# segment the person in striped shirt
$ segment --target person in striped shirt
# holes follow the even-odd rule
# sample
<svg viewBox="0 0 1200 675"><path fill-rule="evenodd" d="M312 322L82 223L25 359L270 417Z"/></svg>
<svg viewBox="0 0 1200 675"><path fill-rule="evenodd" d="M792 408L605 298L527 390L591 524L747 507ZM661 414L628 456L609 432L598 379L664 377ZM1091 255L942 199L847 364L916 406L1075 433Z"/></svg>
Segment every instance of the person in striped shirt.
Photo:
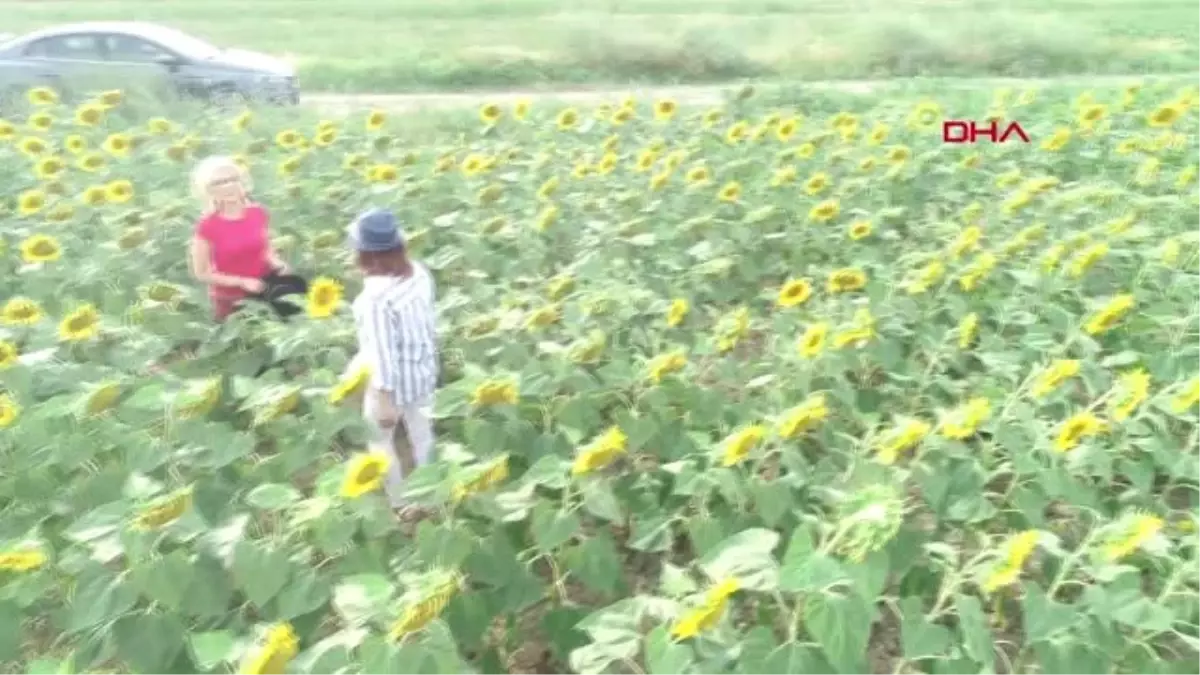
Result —
<svg viewBox="0 0 1200 675"><path fill-rule="evenodd" d="M372 209L362 213L348 228L350 246L356 251L358 269L364 274L363 289L352 304L360 351L352 366L365 365L372 375L364 400L364 414L371 429L373 450L382 449L392 458L384 486L390 502L404 516L419 515L419 510L406 505L402 497L401 484L406 473L432 460L433 442L432 404L438 379L438 367L434 280L426 267L408 257L404 239L393 212L383 209Z"/></svg>

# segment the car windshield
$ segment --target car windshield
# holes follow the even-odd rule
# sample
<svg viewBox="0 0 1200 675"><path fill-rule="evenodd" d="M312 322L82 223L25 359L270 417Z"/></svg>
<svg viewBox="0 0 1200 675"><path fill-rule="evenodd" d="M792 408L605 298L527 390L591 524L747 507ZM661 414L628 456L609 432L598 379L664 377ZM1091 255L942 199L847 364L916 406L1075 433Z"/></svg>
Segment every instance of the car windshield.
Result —
<svg viewBox="0 0 1200 675"><path fill-rule="evenodd" d="M221 54L221 49L203 40L172 29L163 29L159 36L163 44L191 58L202 60L211 59Z"/></svg>

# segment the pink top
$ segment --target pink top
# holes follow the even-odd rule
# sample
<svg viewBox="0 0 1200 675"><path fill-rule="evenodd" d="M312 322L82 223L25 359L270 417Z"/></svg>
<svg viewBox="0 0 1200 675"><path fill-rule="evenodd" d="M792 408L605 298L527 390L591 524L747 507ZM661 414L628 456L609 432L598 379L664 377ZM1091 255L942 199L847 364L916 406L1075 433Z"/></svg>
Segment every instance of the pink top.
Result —
<svg viewBox="0 0 1200 675"><path fill-rule="evenodd" d="M269 271L268 254L269 250L268 231L269 214L261 205L248 204L240 218L230 219L218 213L211 213L199 221L196 227L196 235L209 244L211 263L215 272L226 275L255 278L263 278ZM245 293L242 289L226 286L212 285L209 293L215 298L243 297Z"/></svg>

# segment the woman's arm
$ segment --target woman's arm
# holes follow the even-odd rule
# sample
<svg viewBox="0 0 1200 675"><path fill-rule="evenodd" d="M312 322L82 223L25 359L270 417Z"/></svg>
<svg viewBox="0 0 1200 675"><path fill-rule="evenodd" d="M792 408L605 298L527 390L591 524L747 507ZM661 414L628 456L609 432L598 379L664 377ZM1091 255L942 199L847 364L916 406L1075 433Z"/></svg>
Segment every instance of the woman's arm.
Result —
<svg viewBox="0 0 1200 675"><path fill-rule="evenodd" d="M191 242L189 259L190 267L193 277L202 283L214 285L246 289L250 286L251 282L262 283L258 280L223 274L213 271L211 261L211 251L209 243L200 237L194 237Z"/></svg>
<svg viewBox="0 0 1200 675"><path fill-rule="evenodd" d="M275 248L272 246L268 248L267 259L270 268L274 269L282 273L286 273L291 269L279 254Z"/></svg>

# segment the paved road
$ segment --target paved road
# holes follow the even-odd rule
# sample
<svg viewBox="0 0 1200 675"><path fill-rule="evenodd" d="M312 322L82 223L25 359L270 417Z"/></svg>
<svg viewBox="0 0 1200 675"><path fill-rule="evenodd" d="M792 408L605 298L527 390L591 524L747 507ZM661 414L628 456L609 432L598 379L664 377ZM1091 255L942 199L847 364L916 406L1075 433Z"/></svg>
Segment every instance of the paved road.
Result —
<svg viewBox="0 0 1200 675"><path fill-rule="evenodd" d="M617 99L625 95L669 97L686 104L699 105L718 103L723 100L724 93L740 86L736 84L687 86L641 86L598 88L591 89L476 91L444 93L396 94L330 94L316 93L303 96L302 102L331 114L343 113L366 108L377 108L399 111L414 111L475 106L484 101L508 104L523 99L584 104ZM949 85L992 86L1051 86L1056 83L1073 83L1088 82L1100 85L1163 77L1197 76L1196 72L1152 76L1075 76L1025 79L1005 78L939 78L933 81ZM916 83L917 79L901 80L884 80L823 81L819 82L756 85L763 89L791 86L844 91L848 93L869 94L881 88L904 82Z"/></svg>

